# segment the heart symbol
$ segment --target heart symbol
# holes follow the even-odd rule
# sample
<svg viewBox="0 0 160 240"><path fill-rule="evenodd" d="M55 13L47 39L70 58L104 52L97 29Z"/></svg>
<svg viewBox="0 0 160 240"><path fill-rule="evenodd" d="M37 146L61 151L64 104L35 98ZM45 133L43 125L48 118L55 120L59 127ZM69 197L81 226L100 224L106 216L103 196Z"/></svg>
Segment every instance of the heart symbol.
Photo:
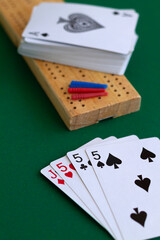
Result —
<svg viewBox="0 0 160 240"><path fill-rule="evenodd" d="M148 192L148 191L151 181L149 178L144 178L143 180L142 175L138 175L139 179L135 180L135 184L140 187L144 189L144 190Z"/></svg>
<svg viewBox="0 0 160 240"><path fill-rule="evenodd" d="M68 171L70 172L65 173L65 177L66 176L70 178L72 178L73 175L72 172Z"/></svg>
<svg viewBox="0 0 160 240"><path fill-rule="evenodd" d="M147 213L143 211L139 212L138 213L138 208L134 208L134 209L136 213L132 213L130 216L133 220L137 222L144 227L145 222L147 217Z"/></svg>
<svg viewBox="0 0 160 240"><path fill-rule="evenodd" d="M69 166L72 170L76 170L72 164L69 164Z"/></svg>
<svg viewBox="0 0 160 240"><path fill-rule="evenodd" d="M122 163L122 161L118 158L114 156L111 154L110 153L106 162L107 165L110 166L114 165L114 169L116 169L120 167L118 165Z"/></svg>
<svg viewBox="0 0 160 240"><path fill-rule="evenodd" d="M65 184L64 180L62 179L58 179L58 184Z"/></svg>
<svg viewBox="0 0 160 240"><path fill-rule="evenodd" d="M144 148L143 147L140 157L144 160L148 159L149 162L153 162L154 161L150 158L154 158L157 156L155 154Z"/></svg>
<svg viewBox="0 0 160 240"><path fill-rule="evenodd" d="M68 20L64 19L65 18L60 17L57 23L65 23L64 28L67 31L73 33L78 33L85 32L97 29L104 28L104 27L94 20L88 16L84 14L79 13L75 13L68 16Z"/></svg>

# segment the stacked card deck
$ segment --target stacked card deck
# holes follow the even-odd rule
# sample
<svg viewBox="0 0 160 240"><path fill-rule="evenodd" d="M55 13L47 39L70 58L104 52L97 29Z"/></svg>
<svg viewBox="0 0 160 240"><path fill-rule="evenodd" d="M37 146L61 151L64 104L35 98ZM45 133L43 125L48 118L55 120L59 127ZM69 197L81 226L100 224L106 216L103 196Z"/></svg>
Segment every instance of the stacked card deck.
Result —
<svg viewBox="0 0 160 240"><path fill-rule="evenodd" d="M57 111L67 127L71 131L84 127L98 123L102 120L109 118L115 118L138 111L139 111L141 103L141 97L125 76L119 76L107 73L93 71L59 64L26 57L23 57L25 61ZM20 1L12 0L2 0L0 3L0 20L4 29L16 48L20 44L22 33L29 21L33 7L43 1L41 0L18 0ZM69 92L67 93L68 86L72 80L97 82L104 84L108 84L108 90L107 88L108 95L107 97L99 98L86 99L79 101L71 101ZM8 69L10 67L8 63ZM53 2L54 0L49 0ZM22 77L23 79L23 72Z"/></svg>
<svg viewBox="0 0 160 240"><path fill-rule="evenodd" d="M66 194L103 227L114 239L121 240L137 240L148 239L160 236L160 230L159 226L160 218L160 190L159 186L160 180L160 143L159 139L155 137L146 139L139 139L137 136L133 135L124 138L116 139L116 137L110 137L103 140L99 138L93 140L79 148L73 151L68 152L65 156L53 161L46 167L41 170L42 174L55 185Z"/></svg>
<svg viewBox="0 0 160 240"><path fill-rule="evenodd" d="M18 50L19 53L25 56L57 63L98 71L121 75L123 75L125 71L135 47L138 37L135 31L139 15L135 10L129 9L124 10L80 4L66 3L41 3L34 7L32 13L31 17L22 35L22 40Z"/></svg>

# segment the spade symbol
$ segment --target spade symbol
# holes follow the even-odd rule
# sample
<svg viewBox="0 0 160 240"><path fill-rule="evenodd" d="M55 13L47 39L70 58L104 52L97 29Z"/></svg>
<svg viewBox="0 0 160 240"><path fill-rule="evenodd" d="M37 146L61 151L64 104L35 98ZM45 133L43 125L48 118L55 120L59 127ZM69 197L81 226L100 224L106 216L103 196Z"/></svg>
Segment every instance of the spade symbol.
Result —
<svg viewBox="0 0 160 240"><path fill-rule="evenodd" d="M105 164L103 162L99 161L98 160L97 167L103 168Z"/></svg>
<svg viewBox="0 0 160 240"><path fill-rule="evenodd" d="M48 33L43 33L41 34L43 37L47 37L48 35Z"/></svg>
<svg viewBox="0 0 160 240"><path fill-rule="evenodd" d="M88 163L91 167L92 165L92 164L90 160L89 159Z"/></svg>
<svg viewBox="0 0 160 240"><path fill-rule="evenodd" d="M115 15L119 15L119 12L115 11L112 13Z"/></svg>
<svg viewBox="0 0 160 240"><path fill-rule="evenodd" d="M144 178L143 180L142 175L138 175L138 178L140 179L135 180L135 184L140 187L144 189L144 190L148 192L148 191L151 181L149 178Z"/></svg>
<svg viewBox="0 0 160 240"><path fill-rule="evenodd" d="M118 158L114 156L111 154L110 153L106 162L107 165L110 166L114 165L114 169L118 169L120 167L118 165L122 163L122 161Z"/></svg>
<svg viewBox="0 0 160 240"><path fill-rule="evenodd" d="M148 159L149 162L153 162L154 161L150 158L154 158L157 156L155 154L144 148L143 147L140 157L144 160Z"/></svg>
<svg viewBox="0 0 160 240"><path fill-rule="evenodd" d="M104 28L104 27L88 16L84 14L79 13L75 13L68 16L68 20L64 19L61 16L59 19L57 23L65 23L64 28L66 31L74 33L78 33L85 32L102 28Z"/></svg>
<svg viewBox="0 0 160 240"><path fill-rule="evenodd" d="M143 211L139 212L138 213L138 208L134 208L134 209L136 213L132 213L130 216L133 220L137 222L144 227L147 216L147 213Z"/></svg>

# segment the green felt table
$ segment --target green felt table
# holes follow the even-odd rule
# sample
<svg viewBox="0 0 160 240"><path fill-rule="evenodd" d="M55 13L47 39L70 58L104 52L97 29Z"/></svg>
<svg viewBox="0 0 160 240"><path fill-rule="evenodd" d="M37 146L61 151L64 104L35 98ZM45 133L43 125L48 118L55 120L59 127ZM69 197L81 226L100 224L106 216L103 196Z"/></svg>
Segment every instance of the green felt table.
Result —
<svg viewBox="0 0 160 240"><path fill-rule="evenodd" d="M122 8L133 8L140 13L140 17L137 29L139 40L128 67L125 75L138 91L142 97L141 111L118 118L103 121L98 124L70 132L66 127L56 111L21 56L17 54L17 50L1 27L0 28L0 239L3 240L58 240L63 239L67 240L92 239L108 240L113 238L104 230L71 200L47 180L40 173L40 169L47 165L53 160L65 155L69 151L74 149L96 137L105 138L111 136L122 137L133 134L137 135L139 138L143 138L155 136L160 137L160 111L159 107L160 87L160 53L159 0L148 1L124 0L97 0L91 1L83 0L73 2L82 3L86 3L109 7Z"/></svg>

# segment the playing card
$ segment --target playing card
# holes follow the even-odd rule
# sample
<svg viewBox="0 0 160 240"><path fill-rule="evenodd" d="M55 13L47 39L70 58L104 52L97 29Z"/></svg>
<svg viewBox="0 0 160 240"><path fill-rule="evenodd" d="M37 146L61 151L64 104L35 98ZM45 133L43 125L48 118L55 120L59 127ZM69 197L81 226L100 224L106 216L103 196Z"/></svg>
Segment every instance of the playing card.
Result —
<svg viewBox="0 0 160 240"><path fill-rule="evenodd" d="M51 167L62 177L72 190L76 193L84 204L88 207L91 212L101 224L113 237L114 235L108 224L103 216L99 210L94 200L81 180L74 167L67 157L65 157L67 156L63 157L50 163Z"/></svg>
<svg viewBox="0 0 160 240"><path fill-rule="evenodd" d="M95 217L85 205L79 198L66 183L50 166L48 166L46 167L41 170L41 174L42 174L50 181L55 185L62 191L67 195L75 202L85 211L93 218L97 221L98 221Z"/></svg>
<svg viewBox="0 0 160 240"><path fill-rule="evenodd" d="M88 5L63 3L41 3L36 9L23 33L23 38L30 38L48 41L50 41L68 44L98 49L108 51L124 54L129 54L133 37L138 19L138 14L134 11L128 11L92 6Z"/></svg>
<svg viewBox="0 0 160 240"><path fill-rule="evenodd" d="M67 153L67 156L71 162L74 166L77 172L81 178L86 187L92 196L102 214L106 220L106 221L110 226L110 227L114 233L116 239L121 239L121 238L119 230L116 225L111 211L109 207L101 187L93 169L91 165L91 163L85 151L85 146L84 148L78 149ZM117 141L114 137L110 137L112 138L108 138L104 141L96 146L96 147L102 144L108 143L109 144L113 142ZM139 139L135 136L132 136L124 138L118 141L130 141ZM99 156L95 151L94 154L93 152L94 156L98 161Z"/></svg>
<svg viewBox="0 0 160 240"><path fill-rule="evenodd" d="M96 204L107 223L110 227L112 232L114 235L116 239L121 239L121 237L119 231L116 226L111 212L100 185L95 174L90 161L87 156L85 151L85 147L67 153L67 156L75 168L77 172L81 179L93 198ZM106 138L105 142L109 142L117 139L115 137L111 137L107 139Z"/></svg>
<svg viewBox="0 0 160 240"><path fill-rule="evenodd" d="M158 138L147 139L128 142L117 142L104 146L96 146L88 148L86 151L89 157L95 172L100 182L107 200L116 222L119 227L123 240L139 240L152 238L160 235L159 223L160 219L160 209L159 205L160 199L160 190L157 186L160 181L160 161L159 163L160 155L160 143ZM95 159L94 152L99 156L98 160Z"/></svg>

